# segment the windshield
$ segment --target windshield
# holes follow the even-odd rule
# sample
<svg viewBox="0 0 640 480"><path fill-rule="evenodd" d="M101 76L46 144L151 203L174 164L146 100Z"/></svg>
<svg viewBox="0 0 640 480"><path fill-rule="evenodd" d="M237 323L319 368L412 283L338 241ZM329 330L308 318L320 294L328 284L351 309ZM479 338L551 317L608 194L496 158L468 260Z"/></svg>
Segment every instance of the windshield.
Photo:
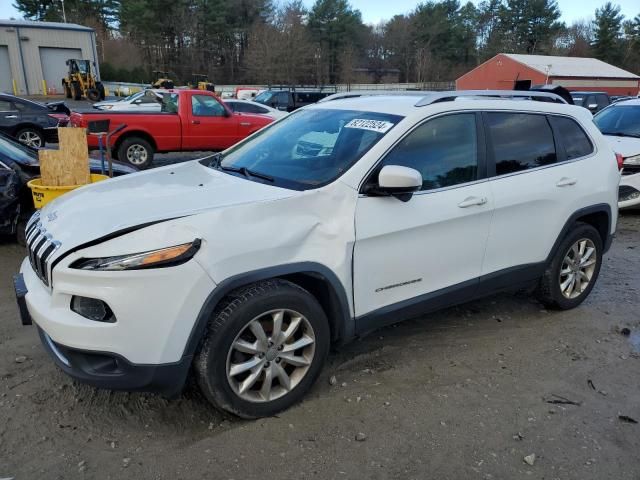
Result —
<svg viewBox="0 0 640 480"><path fill-rule="evenodd" d="M637 137L640 136L640 105L631 105L627 106L621 105L616 105L603 110L593 117L594 122L603 134L608 135L616 135Z"/></svg>
<svg viewBox="0 0 640 480"><path fill-rule="evenodd" d="M279 186L300 190L315 188L331 182L340 176L356 162L403 118L399 116L379 113L345 110L311 109L299 111L263 130L249 140L231 148L219 161L219 168L240 173L252 180L265 180Z"/></svg>
<svg viewBox="0 0 640 480"><path fill-rule="evenodd" d="M272 97L273 97L275 93L273 92L266 91L254 97L253 101L260 103L265 103L269 102Z"/></svg>
<svg viewBox="0 0 640 480"><path fill-rule="evenodd" d="M131 102L145 94L144 90L140 92L137 92L124 98L119 100L120 101L127 102Z"/></svg>

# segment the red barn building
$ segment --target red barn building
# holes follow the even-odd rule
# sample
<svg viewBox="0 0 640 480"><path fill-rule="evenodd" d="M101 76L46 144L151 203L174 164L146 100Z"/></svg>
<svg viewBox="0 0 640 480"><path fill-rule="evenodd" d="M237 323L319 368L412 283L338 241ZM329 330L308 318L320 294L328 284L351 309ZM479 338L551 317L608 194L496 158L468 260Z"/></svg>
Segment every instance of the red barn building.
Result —
<svg viewBox="0 0 640 480"><path fill-rule="evenodd" d="M456 80L456 89L489 89L508 90L512 89L516 80L531 80L532 84L550 84L563 86L569 90L598 91L603 91L613 95L638 95L640 90L640 76L634 74L593 58L568 57L501 53L488 60Z"/></svg>

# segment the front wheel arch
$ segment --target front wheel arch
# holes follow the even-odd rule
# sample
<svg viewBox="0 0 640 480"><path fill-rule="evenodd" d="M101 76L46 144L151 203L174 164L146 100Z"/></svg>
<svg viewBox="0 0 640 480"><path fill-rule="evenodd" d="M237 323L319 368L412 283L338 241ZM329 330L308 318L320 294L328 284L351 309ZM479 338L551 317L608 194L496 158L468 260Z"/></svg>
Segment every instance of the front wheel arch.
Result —
<svg viewBox="0 0 640 480"><path fill-rule="evenodd" d="M314 262L302 262L270 267L237 275L220 282L205 301L196 319L184 350L183 357L194 355L203 339L207 323L220 302L235 290L260 281L279 278L287 280L310 292L321 305L330 323L331 338L334 345L344 343L351 339L355 336L355 323L346 290L336 274L329 268L322 264ZM323 298L322 290L327 296Z"/></svg>

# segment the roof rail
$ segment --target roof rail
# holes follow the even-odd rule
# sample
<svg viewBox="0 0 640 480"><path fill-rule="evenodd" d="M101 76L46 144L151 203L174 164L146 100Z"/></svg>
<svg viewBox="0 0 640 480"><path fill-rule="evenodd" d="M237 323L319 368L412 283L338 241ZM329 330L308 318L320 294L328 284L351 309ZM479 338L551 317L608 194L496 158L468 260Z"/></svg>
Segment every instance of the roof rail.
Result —
<svg viewBox="0 0 640 480"><path fill-rule="evenodd" d="M533 100L567 104L563 98L555 93L535 91L495 90L466 90L444 91L380 90L358 91L340 92L321 99L318 103L336 100L361 97L366 96L417 96L422 98L414 105L417 107L426 106L435 103L455 100L462 97L471 98L477 98L512 99Z"/></svg>
<svg viewBox="0 0 640 480"><path fill-rule="evenodd" d="M465 97L470 98L487 97L497 99L512 99L533 100L547 102L567 104L565 100L557 94L548 92L530 91L500 90L457 90L459 91L437 92L431 92L424 96L420 101L415 104L416 108L441 102L450 101Z"/></svg>
<svg viewBox="0 0 640 480"><path fill-rule="evenodd" d="M417 96L421 97L438 92L430 91L406 90L354 90L352 91L336 93L322 99L317 103L336 100L361 97L366 96Z"/></svg>

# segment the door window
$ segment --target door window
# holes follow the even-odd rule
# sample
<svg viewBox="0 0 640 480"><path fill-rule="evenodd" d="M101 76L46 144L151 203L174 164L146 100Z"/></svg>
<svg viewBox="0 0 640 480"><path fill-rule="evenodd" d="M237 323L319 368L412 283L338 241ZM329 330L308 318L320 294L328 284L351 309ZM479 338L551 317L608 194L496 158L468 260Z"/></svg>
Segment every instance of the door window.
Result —
<svg viewBox="0 0 640 480"><path fill-rule="evenodd" d="M552 164L558 161L551 127L545 115L534 114L490 112L486 114L488 130L493 148L493 155L495 162L496 175L503 175Z"/></svg>
<svg viewBox="0 0 640 480"><path fill-rule="evenodd" d="M596 97L596 101L598 108L598 109L602 109L606 107L609 103L608 99L606 95L597 95Z"/></svg>
<svg viewBox="0 0 640 480"><path fill-rule="evenodd" d="M570 160L588 155L593 152L594 148L588 137L581 127L572 119L564 117L550 117L550 118L563 145L565 150L567 160Z"/></svg>
<svg viewBox="0 0 640 480"><path fill-rule="evenodd" d="M473 181L478 178L478 146L476 124L476 117L474 113L466 113L443 116L430 120L415 129L400 142L383 160L382 165L397 165L409 167L419 171L422 175L423 183L422 190L429 190L457 185Z"/></svg>
<svg viewBox="0 0 640 480"><path fill-rule="evenodd" d="M195 116L202 116L219 117L224 116L226 111L220 103L211 96L199 95L192 95L192 114Z"/></svg>
<svg viewBox="0 0 640 480"><path fill-rule="evenodd" d="M11 102L3 100L0 100L0 111L10 111L12 110L11 106Z"/></svg>

